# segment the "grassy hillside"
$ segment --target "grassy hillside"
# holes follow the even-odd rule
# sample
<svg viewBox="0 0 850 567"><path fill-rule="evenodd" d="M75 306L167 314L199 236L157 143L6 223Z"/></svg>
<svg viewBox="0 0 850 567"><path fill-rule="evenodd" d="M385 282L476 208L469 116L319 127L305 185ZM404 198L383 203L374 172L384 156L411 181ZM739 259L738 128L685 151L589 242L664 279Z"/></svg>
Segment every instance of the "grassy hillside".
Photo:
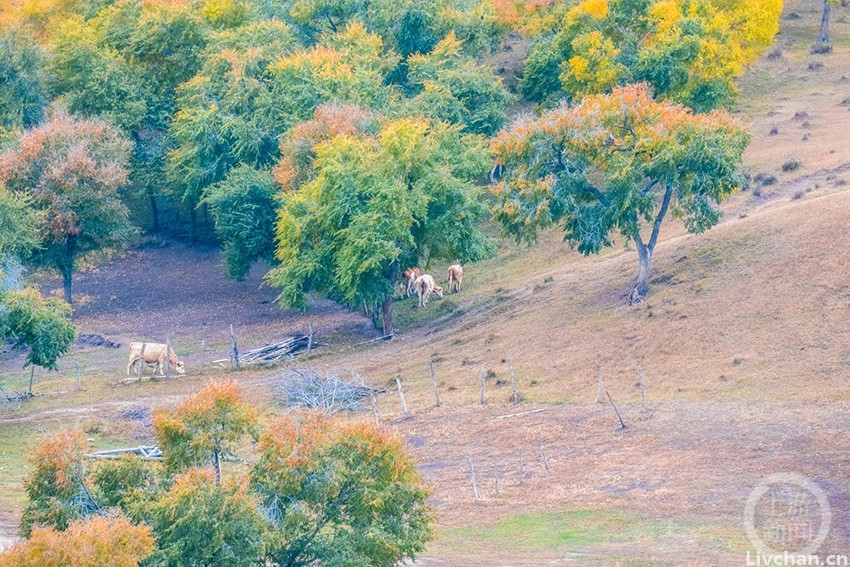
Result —
<svg viewBox="0 0 850 567"><path fill-rule="evenodd" d="M1 410L0 463L0 534L11 536L22 500L23 453L45 430L82 425L99 447L137 443L151 434L144 424L120 417L127 408L168 404L215 376L236 376L259 405L274 413L272 369L253 369L234 374L208 366L200 376L199 361L218 357L228 348L227 326L234 322L246 347L314 323L320 339L331 344L305 361L322 369L352 369L388 390L378 398L382 421L403 436L432 489L440 528L422 564L486 565L571 559L583 564L739 564L748 546L740 516L749 491L767 474L789 470L808 475L827 491L836 515L827 548L837 551L845 542L841 517L849 511L850 491L840 477L850 464L850 369L850 251L845 236L850 228L850 148L850 11L839 6L833 13L834 52L822 56L808 53L819 23L818 1L789 3L776 49L762 59L741 83L740 118L752 125L753 139L746 161L752 184L728 202L722 223L705 235L689 236L674 220L664 227L655 260L650 300L636 307L625 307L625 294L637 271L636 253L621 246L596 257L583 257L563 244L559 232L546 233L533 248L503 242L496 258L467 267L463 291L418 309L414 298L395 306L402 334L391 343L364 343L375 336L364 317L319 301L308 313L277 311L272 290L259 288L259 272L239 287L217 276L217 256L205 251L188 263L174 261L174 248L146 248L80 279L79 291L90 298L76 313L81 331L124 338L171 336L190 367L189 376L167 383L122 384L124 350L80 349L64 361L59 375L38 378L39 398ZM611 406L595 402L600 371L629 428L620 432ZM3 386L22 386L19 358L3 361ZM401 378L413 419L401 420L394 378ZM482 501L472 500L467 457L475 460ZM433 361L443 406L435 409L428 361ZM509 361L514 369L522 404L511 404ZM82 364L84 389L74 391L73 363ZM485 406L478 404L481 365L486 372ZM640 403L639 372L645 380L646 404ZM538 434L548 458L548 471L540 454ZM444 265L428 269L444 280Z"/></svg>

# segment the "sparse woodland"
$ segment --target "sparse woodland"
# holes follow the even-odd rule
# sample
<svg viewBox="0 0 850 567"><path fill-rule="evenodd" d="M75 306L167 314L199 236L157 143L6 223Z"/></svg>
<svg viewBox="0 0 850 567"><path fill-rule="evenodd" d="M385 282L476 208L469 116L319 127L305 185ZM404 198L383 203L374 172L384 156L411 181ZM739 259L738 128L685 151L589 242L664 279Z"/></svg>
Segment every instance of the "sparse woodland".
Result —
<svg viewBox="0 0 850 567"><path fill-rule="evenodd" d="M739 98L738 80L775 42L783 6L782 0L376 0L13 0L0 7L0 341L29 349L25 364L54 370L76 338L72 315L75 274L132 248L142 234L157 234L219 248L226 277L241 282L259 265L283 308L305 309L314 295L369 315L386 338L396 334L392 308L404 270L437 262L473 263L494 257L500 236L530 244L555 226L580 254L593 255L623 244L634 249L634 277L621 302L636 306L650 299L660 227L679 222L689 234L702 234L720 223L722 202L749 182L741 167L752 133L734 114ZM94 460L85 433L71 430L45 438L30 456L21 542L0 558L1 566L48 565L396 565L416 558L435 535L429 492L401 442L384 429L306 411L270 418L245 401L236 382L214 382L176 406L153 413L152 426L163 459ZM510 89L491 63L509 37L523 42L525 59ZM63 299L43 296L28 274L39 270L62 278ZM832 0L823 0L823 27L812 32L813 52L829 52ZM481 406L487 375L481 366ZM510 366L514 402L520 401Z"/></svg>

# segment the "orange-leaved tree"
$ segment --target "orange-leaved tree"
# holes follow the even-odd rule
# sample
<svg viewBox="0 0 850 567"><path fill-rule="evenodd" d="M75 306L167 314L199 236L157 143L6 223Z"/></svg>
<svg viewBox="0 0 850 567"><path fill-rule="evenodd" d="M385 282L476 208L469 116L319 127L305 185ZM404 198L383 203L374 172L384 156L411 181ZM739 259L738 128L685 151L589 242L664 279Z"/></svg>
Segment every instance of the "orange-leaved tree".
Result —
<svg viewBox="0 0 850 567"><path fill-rule="evenodd" d="M81 259L101 255L111 250L121 249L130 243L137 233L129 220L129 211L119 197L118 190L127 183L130 145L119 130L98 119L78 119L60 112L49 121L23 134L17 147L0 155L0 183L5 182L8 189L31 196L34 208L42 212L41 242L30 261L38 265L59 271L64 281L65 301L70 304L73 275Z"/></svg>
<svg viewBox="0 0 850 567"><path fill-rule="evenodd" d="M0 556L0 567L101 567L107 565L114 567L136 567L154 550L154 540L151 528L144 525L133 525L128 519L121 516L113 517L96 516L87 520L74 522L64 532L51 528L36 528L29 539L19 542L7 552Z"/></svg>
<svg viewBox="0 0 850 567"><path fill-rule="evenodd" d="M86 517L98 509L85 486L84 455L90 448L87 439L81 429L59 433L44 438L29 455L30 468L23 484L28 497L28 503L24 511L21 526L21 534L28 537L34 528L42 526L65 530L72 521Z"/></svg>
<svg viewBox="0 0 850 567"><path fill-rule="evenodd" d="M654 99L647 84L618 87L610 94L589 96L573 106L564 105L539 117L520 120L492 141L496 159L503 169L502 179L491 188L499 201L493 212L507 233L519 240L533 241L538 229L563 222L567 239L583 254L597 253L604 247L612 245L612 235L618 233L635 243L640 261L639 275L630 295L630 302L640 301L647 296L652 258L663 221L669 212L683 220L688 232L700 233L717 224L722 213L716 205L744 183L739 168L750 136L729 114L721 111L696 115L684 106Z"/></svg>
<svg viewBox="0 0 850 567"><path fill-rule="evenodd" d="M212 464L215 472L216 485L221 483L221 461L223 456L230 455L238 442L246 436L256 434L257 412L246 403L235 381L217 381L209 384L197 394L187 399L172 410L164 409L154 412L153 427L164 458L164 464L171 472L179 472L194 467Z"/></svg>

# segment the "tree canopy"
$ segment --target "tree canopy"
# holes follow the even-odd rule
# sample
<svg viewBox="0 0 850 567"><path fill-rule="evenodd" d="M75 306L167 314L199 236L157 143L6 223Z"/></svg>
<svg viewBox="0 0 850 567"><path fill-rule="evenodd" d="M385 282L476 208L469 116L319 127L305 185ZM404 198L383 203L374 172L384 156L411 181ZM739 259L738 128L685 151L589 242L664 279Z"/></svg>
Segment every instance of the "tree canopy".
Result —
<svg viewBox="0 0 850 567"><path fill-rule="evenodd" d="M505 175L492 189L498 201L493 215L502 223L506 232L519 240L533 240L540 229L562 221L567 239L585 254L598 253L603 247L612 245L612 233L634 241L642 267L631 300L639 300L647 295L650 263L662 222L669 211L683 220L688 232L700 233L717 224L722 213L716 205L744 183L739 168L750 137L736 121L722 110L698 115L683 106L654 99L647 84L616 87L611 94L587 96L581 102L544 113L540 118L521 119L495 139L492 146Z"/></svg>
<svg viewBox="0 0 850 567"><path fill-rule="evenodd" d="M129 212L119 196L118 189L127 181L130 144L118 130L97 119L78 119L60 113L44 124L23 134L18 147L0 155L0 183L4 182L10 190L27 195L42 214L41 241L31 260L36 264L59 271L64 280L66 302L71 303L72 278L81 257L123 248L132 241L136 233L129 220Z"/></svg>
<svg viewBox="0 0 850 567"><path fill-rule="evenodd" d="M769 46L777 32L783 2L779 0L712 0L580 0L554 3L539 14L541 32L536 38L527 58L522 87L526 96L536 101L565 96L575 99L587 94L604 93L622 84L648 82L657 97L682 103L698 111L728 107L735 97L737 90L734 80L743 74L744 68Z"/></svg>
<svg viewBox="0 0 850 567"><path fill-rule="evenodd" d="M333 136L313 147L315 158L305 176L296 169L277 169L278 181L289 190L284 193L277 233L279 266L270 271L267 281L283 289L279 299L284 305L305 307L307 292L313 290L351 305L382 305L384 335L393 335L391 307L396 280L403 268L417 264L420 258L428 257L467 261L481 259L493 250L476 226L483 213L476 181L486 175L489 163L486 146L482 137L461 134L458 128L420 118L385 120L374 133L360 131Z"/></svg>

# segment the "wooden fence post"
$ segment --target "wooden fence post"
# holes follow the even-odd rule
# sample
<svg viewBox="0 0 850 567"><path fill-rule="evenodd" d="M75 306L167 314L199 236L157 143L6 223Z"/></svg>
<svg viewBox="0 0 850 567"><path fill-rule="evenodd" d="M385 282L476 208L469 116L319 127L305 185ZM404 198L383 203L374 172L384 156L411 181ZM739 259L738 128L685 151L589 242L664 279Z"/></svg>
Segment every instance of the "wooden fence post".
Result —
<svg viewBox="0 0 850 567"><path fill-rule="evenodd" d="M513 402L518 404L519 400L518 393L516 385L514 370L512 364L512 360L508 360L509 370L511 381L512 388L513 392Z"/></svg>
<svg viewBox="0 0 850 567"><path fill-rule="evenodd" d="M237 369L240 368L238 349L237 343L232 324L230 326L230 332L232 351L233 360Z"/></svg>
<svg viewBox="0 0 850 567"><path fill-rule="evenodd" d="M543 445L542 437L540 432L538 432L538 438L539 448L546 472L549 470L548 461L544 448L544 443Z"/></svg>
<svg viewBox="0 0 850 567"><path fill-rule="evenodd" d="M307 354L310 354L312 349L313 343L314 329L313 331L312 321L308 322L308 328L309 332L308 337Z"/></svg>
<svg viewBox="0 0 850 567"><path fill-rule="evenodd" d="M473 459L472 459L471 455L468 455L468 461L474 497L475 501L478 502L479 500L479 496L474 465Z"/></svg>
<svg viewBox="0 0 850 567"><path fill-rule="evenodd" d="M166 362L165 375L166 379L170 379L171 372L171 349L170 334L166 340Z"/></svg>
<svg viewBox="0 0 850 567"><path fill-rule="evenodd" d="M378 410L376 402L376 397L374 391L370 391L371 405L373 413L375 423L376 427L380 425L379 421L379 417Z"/></svg>
<svg viewBox="0 0 850 567"><path fill-rule="evenodd" d="M140 358L138 362L138 366L137 373L138 381L141 382L143 373L143 368L145 364L144 354L146 347L146 343L142 343L140 351Z"/></svg>
<svg viewBox="0 0 850 567"><path fill-rule="evenodd" d="M482 364L481 367L480 390L480 404L483 405L485 404L485 377L486 377L484 364Z"/></svg>
<svg viewBox="0 0 850 567"><path fill-rule="evenodd" d="M435 399L436 403L436 407L440 407L441 403L439 396L438 389L433 361L432 359L429 359L429 365L432 383L434 391Z"/></svg>
<svg viewBox="0 0 850 567"><path fill-rule="evenodd" d="M75 367L76 383L76 387L78 391L81 387L81 371L80 364L78 360L75 360Z"/></svg>
<svg viewBox="0 0 850 567"><path fill-rule="evenodd" d="M404 417L406 420L410 417L404 396L401 383L398 377L396 379L397 387L400 399L401 406L403 411Z"/></svg>
<svg viewBox="0 0 850 567"><path fill-rule="evenodd" d="M28 392L31 397L33 394L34 372L35 365L31 363L30 368L31 368L29 384L29 388Z"/></svg>

